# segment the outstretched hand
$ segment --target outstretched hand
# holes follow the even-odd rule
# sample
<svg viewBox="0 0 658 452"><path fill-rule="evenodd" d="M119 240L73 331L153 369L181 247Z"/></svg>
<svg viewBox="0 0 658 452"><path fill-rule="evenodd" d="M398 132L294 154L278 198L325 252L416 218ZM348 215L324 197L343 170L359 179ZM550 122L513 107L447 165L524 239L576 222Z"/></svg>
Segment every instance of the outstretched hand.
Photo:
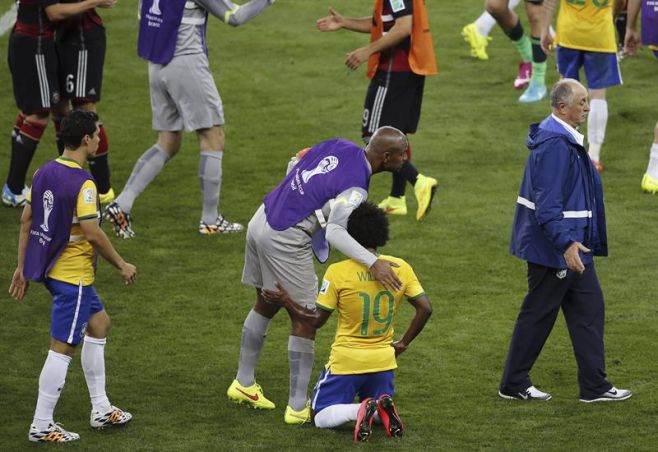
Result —
<svg viewBox="0 0 658 452"><path fill-rule="evenodd" d="M9 289L9 293L11 297L17 300L22 301L28 289L29 285L29 281L24 278L23 274L21 269L17 268L13 274L11 283Z"/></svg>
<svg viewBox="0 0 658 452"><path fill-rule="evenodd" d="M316 26L318 30L323 32L336 31L343 28L343 18L337 11L330 7L329 10L331 15L318 19L316 22Z"/></svg>
<svg viewBox="0 0 658 452"><path fill-rule="evenodd" d="M401 281L392 269L394 267L399 267L399 265L390 261L381 259L377 259L374 264L370 267L370 271L375 279L384 285L385 288L394 292L399 290L402 286Z"/></svg>
<svg viewBox="0 0 658 452"><path fill-rule="evenodd" d="M98 0L98 2L97 6L101 8L113 8L115 5L116 7L117 0Z"/></svg>

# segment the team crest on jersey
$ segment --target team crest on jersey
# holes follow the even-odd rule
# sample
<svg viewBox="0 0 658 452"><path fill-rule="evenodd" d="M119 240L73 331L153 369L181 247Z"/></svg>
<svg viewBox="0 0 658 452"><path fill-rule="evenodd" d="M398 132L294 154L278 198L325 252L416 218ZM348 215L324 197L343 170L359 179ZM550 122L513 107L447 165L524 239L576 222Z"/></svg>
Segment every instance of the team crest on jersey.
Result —
<svg viewBox="0 0 658 452"><path fill-rule="evenodd" d="M88 188L83 190L83 202L86 204L96 204L96 191L92 188Z"/></svg>
<svg viewBox="0 0 658 452"><path fill-rule="evenodd" d="M556 273L556 277L559 279L563 279L566 277L567 273L567 269L561 269Z"/></svg>
<svg viewBox="0 0 658 452"><path fill-rule="evenodd" d="M361 204L363 200L363 194L357 191L352 191L348 200L349 204L355 207L357 207Z"/></svg>
<svg viewBox="0 0 658 452"><path fill-rule="evenodd" d="M323 279L322 285L319 292L320 292L320 294L324 295L326 294L328 290L330 285L330 281Z"/></svg>
<svg viewBox="0 0 658 452"><path fill-rule="evenodd" d="M404 0L390 0L390 5L393 12L398 12L405 9L405 4Z"/></svg>
<svg viewBox="0 0 658 452"><path fill-rule="evenodd" d="M48 221L54 206L54 196L51 190L46 190L43 195L42 199L43 205L43 221L40 227L44 232L49 232L49 228Z"/></svg>

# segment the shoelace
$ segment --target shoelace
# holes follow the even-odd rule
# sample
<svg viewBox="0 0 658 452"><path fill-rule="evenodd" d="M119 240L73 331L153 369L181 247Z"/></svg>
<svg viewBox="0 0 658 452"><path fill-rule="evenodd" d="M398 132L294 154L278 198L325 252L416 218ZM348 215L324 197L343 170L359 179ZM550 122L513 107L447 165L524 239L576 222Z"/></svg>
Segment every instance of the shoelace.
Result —
<svg viewBox="0 0 658 452"><path fill-rule="evenodd" d="M226 230L233 229L237 229L236 223L228 220L222 216L220 216L219 218L218 216L217 227L219 229Z"/></svg>

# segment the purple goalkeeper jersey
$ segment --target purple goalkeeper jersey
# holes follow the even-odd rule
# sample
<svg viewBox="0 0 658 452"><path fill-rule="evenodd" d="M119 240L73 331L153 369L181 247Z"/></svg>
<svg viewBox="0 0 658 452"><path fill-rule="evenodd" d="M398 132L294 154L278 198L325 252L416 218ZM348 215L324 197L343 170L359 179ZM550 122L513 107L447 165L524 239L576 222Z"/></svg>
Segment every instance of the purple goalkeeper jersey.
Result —
<svg viewBox="0 0 658 452"><path fill-rule="evenodd" d="M70 232L79 193L82 186L87 180L93 180L92 176L81 168L74 168L54 161L50 161L38 170L34 177L31 193L31 200L32 218L26 252L23 273L26 279L39 282L43 281L70 240Z"/></svg>
<svg viewBox="0 0 658 452"><path fill-rule="evenodd" d="M642 0L642 42L646 45L651 45L658 46L658 0Z"/></svg>
<svg viewBox="0 0 658 452"><path fill-rule="evenodd" d="M264 198L265 210L268 224L274 229L281 231L293 226L312 214L316 210L322 208L326 202L348 189L354 187L368 191L371 169L363 149L354 143L343 139L332 139L317 144L296 164L282 182Z"/></svg>
<svg viewBox="0 0 658 452"><path fill-rule="evenodd" d="M142 58L157 64L167 65L173 57L176 48L178 32L184 13L186 0L143 0L141 5L138 41L138 55Z"/></svg>

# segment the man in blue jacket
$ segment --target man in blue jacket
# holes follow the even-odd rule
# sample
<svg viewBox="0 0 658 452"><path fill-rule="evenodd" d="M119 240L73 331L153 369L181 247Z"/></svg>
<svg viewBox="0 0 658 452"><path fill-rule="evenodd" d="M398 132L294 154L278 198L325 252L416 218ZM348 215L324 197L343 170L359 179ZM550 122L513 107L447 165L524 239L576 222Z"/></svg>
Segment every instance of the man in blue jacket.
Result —
<svg viewBox="0 0 658 452"><path fill-rule="evenodd" d="M607 256L606 224L601 180L583 145L584 137L576 128L586 120L589 107L587 90L575 79L563 79L555 84L550 93L552 114L541 122L530 127L527 145L530 151L517 203L510 248L511 253L528 262L528 291L516 322L499 391L500 398L548 401L552 396L533 387L529 373L552 329L560 309L564 312L578 366L578 377L581 402L620 401L631 397L632 391L615 388L606 378L603 336L604 328L604 300L595 269L593 256Z"/></svg>

